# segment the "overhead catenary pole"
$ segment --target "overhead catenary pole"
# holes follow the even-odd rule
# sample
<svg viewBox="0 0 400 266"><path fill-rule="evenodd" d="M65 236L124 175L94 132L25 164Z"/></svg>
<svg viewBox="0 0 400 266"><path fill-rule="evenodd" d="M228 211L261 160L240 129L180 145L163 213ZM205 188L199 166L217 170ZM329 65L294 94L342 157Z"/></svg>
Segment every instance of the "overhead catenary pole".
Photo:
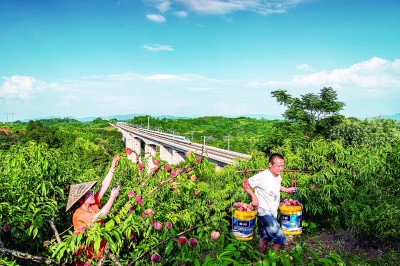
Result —
<svg viewBox="0 0 400 266"><path fill-rule="evenodd" d="M227 140L228 144L228 148L227 148L229 152L230 148L230 140L229 135L223 137L225 138L223 139Z"/></svg>

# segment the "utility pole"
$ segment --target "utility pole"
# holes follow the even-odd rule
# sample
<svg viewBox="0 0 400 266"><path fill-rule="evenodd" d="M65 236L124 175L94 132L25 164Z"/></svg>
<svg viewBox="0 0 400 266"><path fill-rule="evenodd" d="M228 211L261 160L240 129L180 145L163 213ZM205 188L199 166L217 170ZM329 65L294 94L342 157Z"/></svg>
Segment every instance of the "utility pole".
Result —
<svg viewBox="0 0 400 266"><path fill-rule="evenodd" d="M7 124L9 121L9 115L11 115L11 123L13 123L13 115L16 113L4 113L7 117Z"/></svg>
<svg viewBox="0 0 400 266"><path fill-rule="evenodd" d="M228 136L224 136L224 139L228 141L228 152L230 149L230 141L229 134Z"/></svg>

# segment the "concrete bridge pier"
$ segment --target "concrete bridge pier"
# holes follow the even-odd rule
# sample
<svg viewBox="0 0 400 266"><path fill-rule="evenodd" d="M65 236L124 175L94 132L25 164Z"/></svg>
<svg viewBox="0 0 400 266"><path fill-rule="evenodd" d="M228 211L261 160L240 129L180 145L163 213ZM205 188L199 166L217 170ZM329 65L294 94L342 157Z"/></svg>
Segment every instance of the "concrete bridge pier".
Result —
<svg viewBox="0 0 400 266"><path fill-rule="evenodd" d="M132 151L133 149L132 157L133 155L132 162L136 163L140 163L141 161L141 143L140 139L136 138L134 138L133 141L133 146Z"/></svg>
<svg viewBox="0 0 400 266"><path fill-rule="evenodd" d="M134 137L129 134L128 133L125 137L124 135L125 140L125 144L126 148L129 148L133 150ZM135 156L133 153L129 155L127 155L127 159L133 161L133 158L135 158Z"/></svg>
<svg viewBox="0 0 400 266"><path fill-rule="evenodd" d="M183 161L185 161L185 155L184 153L177 150L173 150L172 153L172 164L177 164Z"/></svg>
<svg viewBox="0 0 400 266"><path fill-rule="evenodd" d="M145 158L143 159L147 160L147 170L149 171L154 168L153 158L156 156L156 145L152 144L146 144L145 147Z"/></svg>
<svg viewBox="0 0 400 266"><path fill-rule="evenodd" d="M170 147L169 147L161 145L160 148L160 159L163 160L168 161L166 162L171 162L172 160L173 153L172 155L173 149Z"/></svg>

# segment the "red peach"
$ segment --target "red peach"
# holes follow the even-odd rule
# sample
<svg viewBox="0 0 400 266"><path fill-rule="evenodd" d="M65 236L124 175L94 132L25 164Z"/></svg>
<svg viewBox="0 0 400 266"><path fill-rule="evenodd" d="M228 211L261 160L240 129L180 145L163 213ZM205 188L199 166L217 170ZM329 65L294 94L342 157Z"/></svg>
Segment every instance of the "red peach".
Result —
<svg viewBox="0 0 400 266"><path fill-rule="evenodd" d="M199 241L195 238L190 238L188 242L188 244L191 248L195 248L197 246L198 242Z"/></svg>
<svg viewBox="0 0 400 266"><path fill-rule="evenodd" d="M212 242L213 242L219 239L220 237L220 232L214 230L214 231L211 232L210 237Z"/></svg>
<svg viewBox="0 0 400 266"><path fill-rule="evenodd" d="M133 154L131 153L133 152L132 149L128 148L127 148L126 147L125 152L127 155Z"/></svg>
<svg viewBox="0 0 400 266"><path fill-rule="evenodd" d="M172 228L172 222L168 221L167 223L166 221L166 226L168 229Z"/></svg>
<svg viewBox="0 0 400 266"><path fill-rule="evenodd" d="M144 212L145 214L149 216L153 215L154 211L151 209L146 209Z"/></svg>
<svg viewBox="0 0 400 266"><path fill-rule="evenodd" d="M161 230L163 227L162 223L161 223L157 221L155 222L154 223L154 228L157 230Z"/></svg>
<svg viewBox="0 0 400 266"><path fill-rule="evenodd" d="M157 253L155 253L151 255L151 261L154 263L159 263L161 260L161 256Z"/></svg>
<svg viewBox="0 0 400 266"><path fill-rule="evenodd" d="M187 241L186 237L182 236L178 238L178 242L182 245L185 245Z"/></svg>

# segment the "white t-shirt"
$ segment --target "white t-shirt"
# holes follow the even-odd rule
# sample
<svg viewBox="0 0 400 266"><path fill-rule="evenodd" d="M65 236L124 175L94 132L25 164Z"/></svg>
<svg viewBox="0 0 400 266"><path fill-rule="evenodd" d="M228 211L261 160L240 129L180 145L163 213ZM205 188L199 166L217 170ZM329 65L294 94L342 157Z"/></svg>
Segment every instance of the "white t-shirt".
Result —
<svg viewBox="0 0 400 266"><path fill-rule="evenodd" d="M273 176L269 169L261 172L249 178L249 183L252 188L255 188L255 194L259 201L258 215L261 216L268 214L272 214L277 218L277 211L279 206L280 200L280 193L281 181L282 179L280 175L276 177Z"/></svg>

